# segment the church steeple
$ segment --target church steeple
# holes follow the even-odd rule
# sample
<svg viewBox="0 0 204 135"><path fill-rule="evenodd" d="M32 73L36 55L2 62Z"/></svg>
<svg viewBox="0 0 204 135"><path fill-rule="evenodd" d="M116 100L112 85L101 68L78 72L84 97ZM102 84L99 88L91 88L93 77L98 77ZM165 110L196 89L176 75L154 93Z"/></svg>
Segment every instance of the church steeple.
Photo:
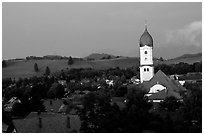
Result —
<svg viewBox="0 0 204 135"><path fill-rule="evenodd" d="M145 31L147 31L147 20L145 20Z"/></svg>
<svg viewBox="0 0 204 135"><path fill-rule="evenodd" d="M154 75L153 58L152 54L153 48L153 39L151 35L149 33L147 29L147 22L145 19L145 28L144 32L141 37L140 40L139 44L140 46L140 79L141 83L145 81L149 81L153 76Z"/></svg>
<svg viewBox="0 0 204 135"><path fill-rule="evenodd" d="M145 30L141 37L140 38L140 44L139 42L140 46L141 47L146 45L152 47L153 47L153 39L151 35L149 33L147 29L147 22L145 19Z"/></svg>

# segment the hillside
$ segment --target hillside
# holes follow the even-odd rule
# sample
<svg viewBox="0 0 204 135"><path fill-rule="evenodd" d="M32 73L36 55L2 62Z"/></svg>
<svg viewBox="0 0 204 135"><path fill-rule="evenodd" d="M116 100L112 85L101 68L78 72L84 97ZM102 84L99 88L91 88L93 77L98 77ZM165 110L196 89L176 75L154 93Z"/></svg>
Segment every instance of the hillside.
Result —
<svg viewBox="0 0 204 135"><path fill-rule="evenodd" d="M202 53L198 53L194 54L185 54L181 56L171 59L168 60L163 63L167 64L175 64L181 62L183 62L191 64L193 63L202 61Z"/></svg>
<svg viewBox="0 0 204 135"><path fill-rule="evenodd" d="M69 67L67 63L68 61L63 59L61 60L17 60L7 61L7 67L2 69L2 77L5 78L9 77L16 78L23 77L21 78L27 77L44 75L46 66L50 66L49 67L52 73L53 72L59 71L63 69L69 68L88 68L101 69L105 69L117 67L123 68L134 67L139 67L139 58L131 57L122 57L120 58L110 59L96 60L86 60L74 59L74 64ZM179 57L161 62L161 61L154 59L154 65L161 64L161 63L168 64L175 64L181 62L192 64L192 63L202 61L202 55L200 52L199 54L189 55L186 54ZM34 70L34 63L37 63L40 71L37 74ZM96 55L93 57L96 58L95 56L98 56ZM97 57L99 59L101 57ZM103 55L106 56L108 55Z"/></svg>
<svg viewBox="0 0 204 135"><path fill-rule="evenodd" d="M5 78L11 77L12 78L17 78L22 77L22 78L26 77L37 76L43 75L45 72L46 66L49 66L51 72L61 71L60 70L68 68L85 68L104 69L116 67L125 68L139 65L139 60L136 58L117 58L119 59L101 60L90 61L84 60L75 60L73 65L69 66L68 67L67 60L26 60L14 61L16 60L11 61L7 61L7 67L2 69L2 77ZM34 70L34 64L37 63L39 70L39 71L37 74Z"/></svg>
<svg viewBox="0 0 204 135"><path fill-rule="evenodd" d="M202 57L202 53L198 53L194 54L185 54L179 57L173 58L176 59L182 59L191 58L195 58Z"/></svg>

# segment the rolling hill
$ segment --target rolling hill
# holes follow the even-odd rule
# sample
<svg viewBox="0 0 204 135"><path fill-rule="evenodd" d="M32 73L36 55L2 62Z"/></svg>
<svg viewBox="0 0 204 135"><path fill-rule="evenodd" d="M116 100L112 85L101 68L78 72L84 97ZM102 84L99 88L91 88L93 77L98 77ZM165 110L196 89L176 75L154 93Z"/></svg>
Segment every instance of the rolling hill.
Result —
<svg viewBox="0 0 204 135"><path fill-rule="evenodd" d="M102 53L103 54L97 53L93 53L83 59L88 60L96 60L107 59L109 56L109 59L113 59L117 57L116 56L108 54Z"/></svg>
<svg viewBox="0 0 204 135"><path fill-rule="evenodd" d="M40 76L44 74L46 66L50 66L49 67L52 73L63 69L70 68L88 68L101 69L105 69L117 67L123 68L134 67L139 67L139 58L133 57L121 57L119 58L110 59L94 60L88 60L76 59L74 60L74 64L70 66L66 63L69 62L65 59L59 60L12 60L5 62L7 63L7 67L3 68L2 71L2 78L6 78L10 77L13 78L17 78L21 77L22 78L34 76ZM195 62L203 61L202 60L202 54L201 53L197 54L186 54L176 58L160 62L158 59L154 59L154 65L161 64L161 63L168 64L173 64L181 62L185 62L191 64ZM34 64L37 63L40 71L36 73L34 70Z"/></svg>
<svg viewBox="0 0 204 135"><path fill-rule="evenodd" d="M197 62L203 61L202 60L202 53L198 53L194 54L185 54L181 56L171 59L168 60L163 63L167 64L174 64L182 62L190 64Z"/></svg>
<svg viewBox="0 0 204 135"><path fill-rule="evenodd" d="M74 64L70 66L67 64L67 60L23 60L17 61L15 60L11 61L7 61L7 67L3 68L2 71L2 77L5 78L11 77L12 78L17 78L22 77L20 78L35 76L39 76L44 74L45 72L46 66L49 66L51 72L61 71L60 70L68 68L85 68L104 69L116 67L125 68L135 66L139 66L139 60L136 58L117 58L119 59L101 60L88 61L86 60L78 60L74 61ZM39 70L40 71L36 73L34 70L34 64L37 63Z"/></svg>

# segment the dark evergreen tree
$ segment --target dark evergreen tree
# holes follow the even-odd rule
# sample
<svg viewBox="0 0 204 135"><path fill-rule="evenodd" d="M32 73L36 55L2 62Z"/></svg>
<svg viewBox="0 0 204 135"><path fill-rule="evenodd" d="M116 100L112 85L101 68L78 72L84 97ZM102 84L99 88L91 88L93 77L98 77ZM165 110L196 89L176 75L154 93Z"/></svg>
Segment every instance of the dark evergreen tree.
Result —
<svg viewBox="0 0 204 135"><path fill-rule="evenodd" d="M68 65L70 65L71 66L74 62L71 56L70 56L68 61Z"/></svg>
<svg viewBox="0 0 204 135"><path fill-rule="evenodd" d="M45 75L50 75L50 70L48 66L47 66L45 71Z"/></svg>
<svg viewBox="0 0 204 135"><path fill-rule="evenodd" d="M163 57L160 57L159 61L160 59L160 61L164 61Z"/></svg>
<svg viewBox="0 0 204 135"><path fill-rule="evenodd" d="M35 63L34 66L35 73L36 72L40 71L39 70L37 63Z"/></svg>

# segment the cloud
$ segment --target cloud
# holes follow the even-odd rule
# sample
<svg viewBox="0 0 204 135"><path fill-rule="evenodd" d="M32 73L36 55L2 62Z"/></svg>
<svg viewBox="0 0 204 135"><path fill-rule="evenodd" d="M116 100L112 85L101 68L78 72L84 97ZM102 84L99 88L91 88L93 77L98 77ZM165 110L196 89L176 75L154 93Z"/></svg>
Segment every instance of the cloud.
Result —
<svg viewBox="0 0 204 135"><path fill-rule="evenodd" d="M182 45L193 46L191 45L198 47L202 46L202 21L196 21L194 22L193 22L187 25L180 29L176 30L171 30L166 33L166 37L167 41L168 44L177 45Z"/></svg>

